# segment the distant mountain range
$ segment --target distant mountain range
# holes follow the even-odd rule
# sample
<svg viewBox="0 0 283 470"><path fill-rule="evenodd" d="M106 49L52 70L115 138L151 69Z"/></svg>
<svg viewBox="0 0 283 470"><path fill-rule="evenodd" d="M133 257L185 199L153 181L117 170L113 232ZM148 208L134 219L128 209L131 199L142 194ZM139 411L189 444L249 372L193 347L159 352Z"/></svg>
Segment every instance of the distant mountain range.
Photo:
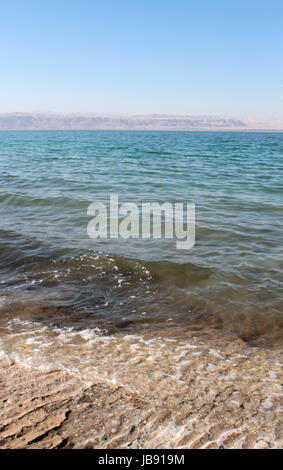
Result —
<svg viewBox="0 0 283 470"><path fill-rule="evenodd" d="M283 131L283 120L263 121L235 119L213 116L199 115L201 116L179 115L109 115L75 114L37 113L2 113L0 116L0 130L178 130L182 131L199 130L233 130L238 131L261 130L270 130Z"/></svg>

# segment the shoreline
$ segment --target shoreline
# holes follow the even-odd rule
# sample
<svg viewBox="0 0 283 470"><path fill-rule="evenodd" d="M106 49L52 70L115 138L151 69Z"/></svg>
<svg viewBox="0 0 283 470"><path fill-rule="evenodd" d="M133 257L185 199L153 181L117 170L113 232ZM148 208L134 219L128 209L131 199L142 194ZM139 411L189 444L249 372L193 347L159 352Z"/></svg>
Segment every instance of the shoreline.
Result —
<svg viewBox="0 0 283 470"><path fill-rule="evenodd" d="M164 391L155 389L144 395L122 383L114 383L102 377L97 377L87 380L71 372L58 369L43 371L39 368L23 366L6 358L0 360L0 448L99 448L103 449L152 448L190 449L195 448L278 448L282 445L279 412L280 400L279 387L280 365L276 360L277 352L247 346L241 340L234 340L225 350L233 362L225 373L221 360L217 358L219 350L214 352L215 373L214 381L210 375L211 362L204 364L200 361L198 370L187 372L187 377L190 387L180 393L168 375L162 378L163 387L171 386L170 393L165 400L158 401L157 396ZM229 378L228 383L224 386L220 379L226 374ZM234 365L234 359L241 362L239 369Z"/></svg>

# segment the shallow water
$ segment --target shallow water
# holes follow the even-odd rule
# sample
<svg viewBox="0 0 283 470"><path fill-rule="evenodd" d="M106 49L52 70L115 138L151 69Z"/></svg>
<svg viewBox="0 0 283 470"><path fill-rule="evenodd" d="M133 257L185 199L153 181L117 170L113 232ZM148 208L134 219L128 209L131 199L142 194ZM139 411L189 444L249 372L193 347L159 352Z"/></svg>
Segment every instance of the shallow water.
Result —
<svg viewBox="0 0 283 470"><path fill-rule="evenodd" d="M186 341L192 337L222 332L227 341L239 337L249 344L276 347L282 343L283 267L282 232L282 171L283 133L160 132L36 131L32 132L0 132L0 200L1 216L0 239L0 330L3 351L17 352L20 357L37 357L34 337L39 328L47 328L39 341L53 345L48 355L50 361L56 344L59 348L66 329L71 338L72 327L89 335L90 347L94 344L92 335L114 338L129 349L128 338L162 337L166 340ZM192 250L176 250L176 240L90 240L87 235L87 206L94 201L108 202L110 193L118 193L120 202L194 202L196 206L196 244ZM83 340L83 347L77 347L73 359L91 355Z"/></svg>

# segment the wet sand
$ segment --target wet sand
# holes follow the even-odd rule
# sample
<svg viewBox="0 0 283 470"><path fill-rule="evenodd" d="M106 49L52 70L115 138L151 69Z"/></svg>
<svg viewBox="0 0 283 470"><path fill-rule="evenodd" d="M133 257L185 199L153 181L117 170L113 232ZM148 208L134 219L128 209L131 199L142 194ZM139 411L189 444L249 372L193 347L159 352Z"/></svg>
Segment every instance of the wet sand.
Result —
<svg viewBox="0 0 283 470"><path fill-rule="evenodd" d="M142 384L143 379L141 370L140 382L131 388L126 380L114 383L99 375L86 380L81 376L62 369L44 371L39 368L23 366L3 355L0 364L0 448L7 448L278 448L282 446L282 435L280 425L280 367L278 351L249 347L239 339L225 345L214 344L214 348L203 346L197 350L197 341L193 344L185 359L179 362L179 377L174 377L159 368L158 385L152 369L152 387Z"/></svg>

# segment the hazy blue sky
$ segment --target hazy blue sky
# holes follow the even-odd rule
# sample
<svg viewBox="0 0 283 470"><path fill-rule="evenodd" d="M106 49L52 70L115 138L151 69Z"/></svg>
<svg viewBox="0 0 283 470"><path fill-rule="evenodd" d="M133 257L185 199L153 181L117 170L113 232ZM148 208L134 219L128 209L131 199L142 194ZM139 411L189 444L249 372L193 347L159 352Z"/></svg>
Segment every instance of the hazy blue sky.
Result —
<svg viewBox="0 0 283 470"><path fill-rule="evenodd" d="M55 0L42 1L20 0L0 1L0 112L25 111L54 111L61 112L213 114L246 117L283 117L283 0L275 0Z"/></svg>

